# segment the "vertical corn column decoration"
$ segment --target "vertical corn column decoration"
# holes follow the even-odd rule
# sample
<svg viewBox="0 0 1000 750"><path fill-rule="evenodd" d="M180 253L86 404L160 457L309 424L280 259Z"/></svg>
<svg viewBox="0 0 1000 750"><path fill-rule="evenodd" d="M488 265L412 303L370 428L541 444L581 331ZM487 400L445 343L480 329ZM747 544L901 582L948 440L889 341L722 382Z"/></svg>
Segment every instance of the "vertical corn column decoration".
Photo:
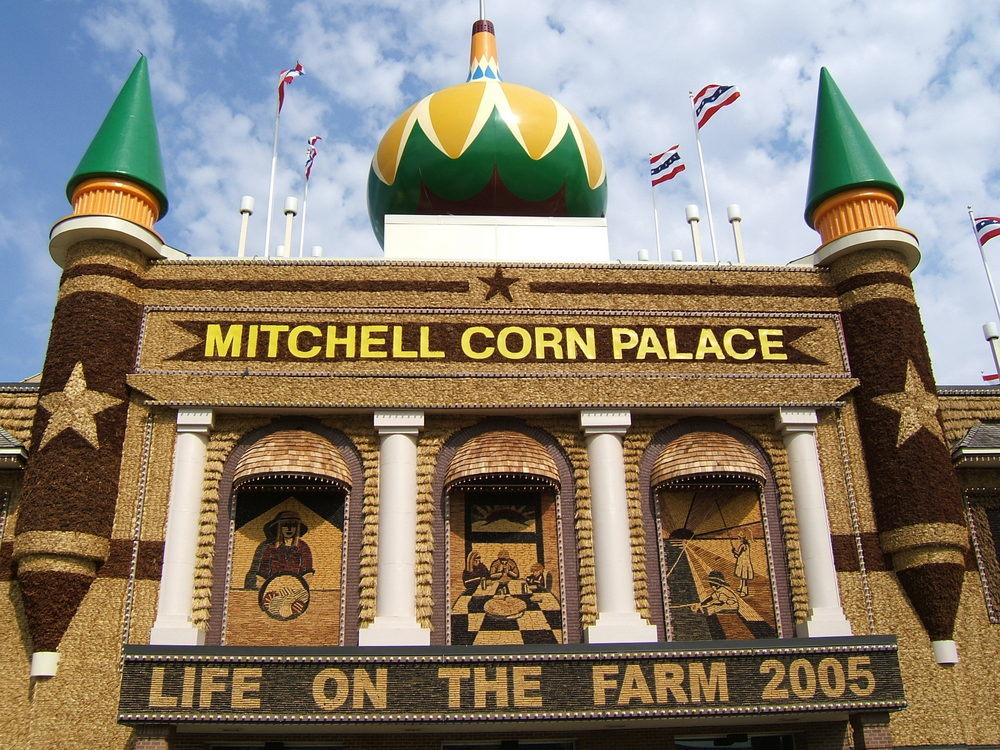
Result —
<svg viewBox="0 0 1000 750"><path fill-rule="evenodd" d="M812 257L817 265L828 266L839 297L851 369L861 383L854 393L882 550L890 556L900 582L932 642L938 663L954 663L958 657L952 636L965 570L964 556L968 543L960 492L943 432L928 352L909 274L919 259L916 238L896 225L896 212L904 199L901 191L825 68L821 73L806 221L820 232L823 244Z"/></svg>
<svg viewBox="0 0 1000 750"><path fill-rule="evenodd" d="M117 498L129 399L126 377L133 367L141 322L141 293L136 283L147 265L144 256L156 251L145 243L103 239L108 221L125 228L118 236L156 236L147 231L167 206L145 59L140 57L66 189L74 204L73 229L60 256L64 269L40 386L39 405L32 428L32 448L26 469L14 546L18 579L33 650L31 675L46 678L55 675L59 644L109 550ZM95 200L94 191L100 184L101 200Z"/></svg>

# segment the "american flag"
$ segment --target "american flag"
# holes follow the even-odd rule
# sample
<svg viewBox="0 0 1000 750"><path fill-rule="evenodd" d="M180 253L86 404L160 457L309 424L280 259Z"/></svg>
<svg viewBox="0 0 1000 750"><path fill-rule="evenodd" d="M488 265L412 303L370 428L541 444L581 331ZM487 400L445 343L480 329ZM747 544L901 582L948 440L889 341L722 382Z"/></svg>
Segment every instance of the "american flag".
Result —
<svg viewBox="0 0 1000 750"><path fill-rule="evenodd" d="M693 98L693 104L697 126L699 130L704 126L719 109L732 103L740 97L740 91L734 86L728 85L708 84Z"/></svg>
<svg viewBox="0 0 1000 750"><path fill-rule="evenodd" d="M278 95L278 113L282 109L284 97L284 86L293 82L296 77L306 74L301 64L297 61L294 68L284 70L279 74Z"/></svg>
<svg viewBox="0 0 1000 750"><path fill-rule="evenodd" d="M318 152L315 144L320 140L322 140L322 137L317 135L309 138L307 142L307 159L305 165L305 180L308 181L310 177L313 164Z"/></svg>
<svg viewBox="0 0 1000 750"><path fill-rule="evenodd" d="M653 186L666 182L685 170L685 165L681 159L678 152L678 146L677 144L664 152L650 157L651 172L651 181Z"/></svg>
<svg viewBox="0 0 1000 750"><path fill-rule="evenodd" d="M981 248L987 243L986 242L1000 235L1000 217L981 217L973 219L977 239Z"/></svg>

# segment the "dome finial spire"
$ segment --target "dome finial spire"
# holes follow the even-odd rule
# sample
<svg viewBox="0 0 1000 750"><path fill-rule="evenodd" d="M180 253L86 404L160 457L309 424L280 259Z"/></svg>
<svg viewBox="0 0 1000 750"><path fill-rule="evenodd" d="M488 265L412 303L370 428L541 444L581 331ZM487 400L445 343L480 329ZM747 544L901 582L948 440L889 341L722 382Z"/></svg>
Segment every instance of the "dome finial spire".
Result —
<svg viewBox="0 0 1000 750"><path fill-rule="evenodd" d="M485 0L480 1L480 19L473 24L470 57L470 67L467 82L481 79L500 80L498 57L495 30L491 21L485 19Z"/></svg>

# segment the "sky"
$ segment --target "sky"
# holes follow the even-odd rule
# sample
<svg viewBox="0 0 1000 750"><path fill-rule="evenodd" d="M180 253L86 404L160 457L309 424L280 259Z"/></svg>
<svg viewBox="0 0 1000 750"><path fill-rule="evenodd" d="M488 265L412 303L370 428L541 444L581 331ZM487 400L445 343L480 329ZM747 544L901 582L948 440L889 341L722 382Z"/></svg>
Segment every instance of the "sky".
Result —
<svg viewBox="0 0 1000 750"><path fill-rule="evenodd" d="M709 238L688 93L710 83L738 85L743 95L702 129L702 141L721 263L737 262L725 207L739 203L748 263L782 266L817 249L819 236L803 222L819 71L828 68L906 195L898 221L920 237L922 258L913 278L937 380L940 385L977 384L996 367L980 326L997 316L967 211L1000 216L1000 3L944 0L718 0L686 3L638 0L487 0L486 14L496 25L502 77L552 95L582 119L602 150L609 176L608 224L613 259L630 263L642 247L657 257L647 157L677 143L688 170L656 190L663 258L676 248L693 259L684 206L701 206L703 242ZM306 139L323 136L309 186L306 246L321 244L327 257L380 257L367 217L365 184L372 154L385 129L411 102L467 78L470 30L480 11L475 0L283 0L34 0L5 4L0 47L7 93L0 114L0 297L5 318L0 346L0 383L29 378L42 367L60 271L47 252L50 225L70 212L64 187L141 51L148 58L170 209L156 227L167 243L196 257L236 256L242 194L257 199L250 227L251 254L263 247L278 72L300 60L307 73L287 89L281 121L273 245L280 242L281 203L287 194L301 197ZM987 256L1000 279L1000 238L987 245Z"/></svg>

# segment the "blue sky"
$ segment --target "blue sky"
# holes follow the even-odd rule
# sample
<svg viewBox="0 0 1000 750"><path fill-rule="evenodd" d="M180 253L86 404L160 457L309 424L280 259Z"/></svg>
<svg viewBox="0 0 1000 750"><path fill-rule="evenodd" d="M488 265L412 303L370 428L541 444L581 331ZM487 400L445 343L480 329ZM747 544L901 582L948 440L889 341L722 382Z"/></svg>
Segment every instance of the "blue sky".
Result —
<svg viewBox="0 0 1000 750"><path fill-rule="evenodd" d="M1000 214L1000 46L995 42L1000 5L942 0L821 0L796 6L783 0L729 0L683 4L636 0L489 0L486 13L496 24L503 77L553 95L583 119L601 146L609 172L609 228L614 258L631 261L639 248L655 248L645 154L679 143L689 169L656 193L664 255L677 246L691 258L684 204L703 204L687 92L710 82L738 84L744 95L702 130L722 262L735 261L725 206L740 203L748 262L781 265L815 250L818 236L802 222L819 67L827 65L907 195L899 222L920 235L923 257L914 279L939 383L978 383L993 366L980 324L996 317L965 209L970 202L979 214ZM277 72L301 60L308 74L289 89L283 110L277 198L301 194L305 139L324 136L310 185L307 245L320 244L334 257L373 257L380 252L367 223L365 183L372 152L386 126L409 104L436 89L465 80L469 34L480 4L471 0L346 2L238 0L36 0L8 5L0 39L8 97L0 121L0 289L7 321L0 349L0 381L16 381L40 371L60 271L47 255L48 229L70 210L63 189L140 50L148 56L171 210L156 227L168 243L195 256L235 255L241 194L256 196L250 241L262 248Z"/></svg>

